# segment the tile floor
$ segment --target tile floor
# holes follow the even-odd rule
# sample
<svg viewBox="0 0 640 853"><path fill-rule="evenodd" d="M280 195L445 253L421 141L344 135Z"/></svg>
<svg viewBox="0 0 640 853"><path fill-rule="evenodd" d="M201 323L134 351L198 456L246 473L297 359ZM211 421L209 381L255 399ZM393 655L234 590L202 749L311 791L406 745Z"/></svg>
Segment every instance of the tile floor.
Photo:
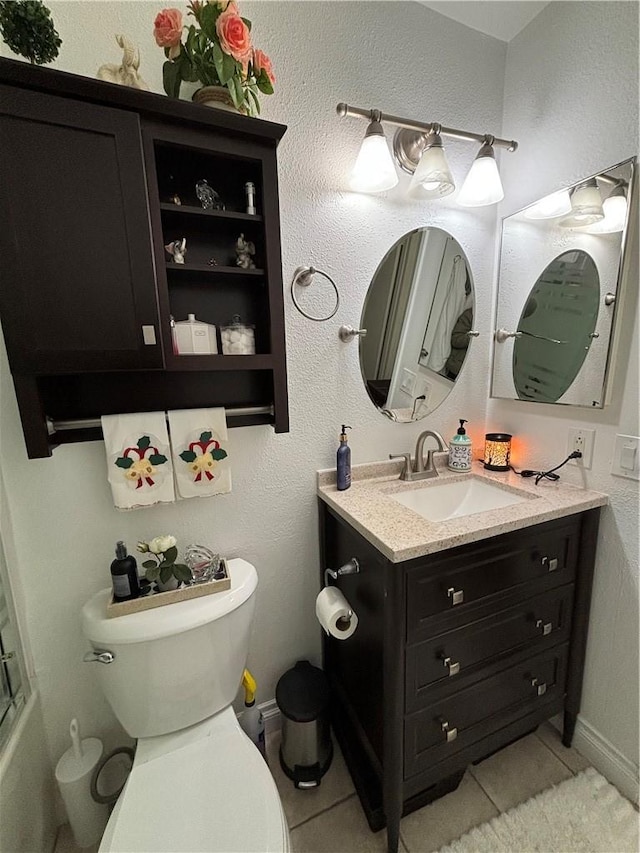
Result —
<svg viewBox="0 0 640 853"><path fill-rule="evenodd" d="M471 829L586 768L589 764L577 751L562 746L558 732L550 724L543 724L537 732L519 741L476 766L470 767L457 790L404 818L401 824L400 853L429 853L438 849ZM337 744L332 765L318 788L298 792L281 770L278 758L280 736L278 731L267 738L269 764L279 790L291 832L292 853L386 853L386 835L384 831L375 834L370 831L347 769ZM54 853L78 853L69 828L66 824L60 830Z"/></svg>

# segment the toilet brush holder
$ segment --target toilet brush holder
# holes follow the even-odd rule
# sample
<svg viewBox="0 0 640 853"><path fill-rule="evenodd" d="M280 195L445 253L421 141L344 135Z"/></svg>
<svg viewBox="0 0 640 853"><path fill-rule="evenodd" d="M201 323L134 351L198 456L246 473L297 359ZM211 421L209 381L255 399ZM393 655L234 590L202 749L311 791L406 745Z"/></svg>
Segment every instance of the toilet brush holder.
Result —
<svg viewBox="0 0 640 853"><path fill-rule="evenodd" d="M96 844L102 838L109 816L109 809L107 805L95 801L91 794L91 782L94 771L102 757L103 749L102 742L96 738L81 739L77 719L72 719L70 726L71 746L58 761L55 771L55 776L67 813L74 838L78 847L83 848Z"/></svg>

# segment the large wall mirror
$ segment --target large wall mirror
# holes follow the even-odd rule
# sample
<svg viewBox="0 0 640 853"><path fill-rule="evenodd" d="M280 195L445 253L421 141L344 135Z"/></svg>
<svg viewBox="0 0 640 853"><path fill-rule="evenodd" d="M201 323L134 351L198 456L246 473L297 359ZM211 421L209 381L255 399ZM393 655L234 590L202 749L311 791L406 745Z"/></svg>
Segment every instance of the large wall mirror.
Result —
<svg viewBox="0 0 640 853"><path fill-rule="evenodd" d="M629 210L634 189L635 163L632 159L547 197L503 220L492 383L492 397L602 408L607 400L607 381L610 375L612 348L627 245Z"/></svg>
<svg viewBox="0 0 640 853"><path fill-rule="evenodd" d="M473 336L474 300L473 283L467 259L459 243L445 231L437 228L424 227L405 234L385 255L374 274L364 303L361 325L368 333L360 341L360 362L363 381L370 398L382 414L395 421L408 422L420 419L431 413L450 393L462 369Z"/></svg>

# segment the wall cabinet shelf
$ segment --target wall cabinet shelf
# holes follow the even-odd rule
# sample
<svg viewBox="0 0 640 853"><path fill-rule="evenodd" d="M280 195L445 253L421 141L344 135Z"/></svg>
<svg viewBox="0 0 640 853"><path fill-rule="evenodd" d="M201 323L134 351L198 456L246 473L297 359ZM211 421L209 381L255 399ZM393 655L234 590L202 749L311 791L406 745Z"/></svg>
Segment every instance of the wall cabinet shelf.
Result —
<svg viewBox="0 0 640 853"><path fill-rule="evenodd" d="M99 438L96 420L103 414L219 406L234 409L228 425L269 423L280 433L289 429L276 151L284 126L2 58L0 68L0 313L29 458L48 456L57 444ZM176 356L173 351L171 320L182 321L191 313L215 327L228 326L236 315L255 328L256 356ZM254 270L236 266L236 244L241 235L255 247ZM186 237L186 264L171 262L164 246ZM199 204L204 180L226 209L205 209ZM246 214L246 182L254 183L256 215ZM74 429L51 429L50 423L75 423ZM81 419L95 425L81 429Z"/></svg>
<svg viewBox="0 0 640 853"><path fill-rule="evenodd" d="M322 567L339 567L355 557L361 566L358 574L340 576L336 582L360 618L355 635L344 642L323 635L324 665L332 690L332 722L372 831L386 826L389 853L398 851L400 817L457 788L469 763L477 763L559 713L564 713L563 744L570 746L580 705L599 514L595 509L401 563L393 563L328 506L320 500ZM457 604L449 592L462 592ZM553 554L553 563L541 559Z"/></svg>

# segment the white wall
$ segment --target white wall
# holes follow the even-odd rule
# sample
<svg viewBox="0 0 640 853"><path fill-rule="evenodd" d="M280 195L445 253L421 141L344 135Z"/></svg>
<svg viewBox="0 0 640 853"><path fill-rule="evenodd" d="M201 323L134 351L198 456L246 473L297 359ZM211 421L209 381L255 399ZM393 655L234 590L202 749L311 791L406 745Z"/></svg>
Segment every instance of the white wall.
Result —
<svg viewBox="0 0 640 853"><path fill-rule="evenodd" d="M290 125L279 150L284 279L287 289L295 267L311 263L333 275L341 291L341 309L329 324L310 323L297 313L286 296L291 433L277 436L267 427L232 430L234 490L229 496L121 514L112 509L102 442L58 448L49 460L27 461L4 353L1 368L0 454L13 514L19 573L25 593L25 615L42 699L51 759L55 761L65 748L69 719L76 714L85 732L117 740L113 716L100 694L92 667L80 663L85 647L78 618L82 602L109 582L108 568L116 539L130 543L167 531L176 535L183 546L195 540L231 556L242 555L256 564L261 581L249 664L259 681L259 702L273 696L277 678L298 658L319 655L320 631L313 618L313 601L319 585L315 470L334 464L340 423L348 422L354 463L386 457L388 453L409 450L425 424L452 436L459 417L469 418L472 434L482 435L487 393L495 211L462 211L451 197L439 203L407 202L404 192L409 178L385 197L357 196L346 191L347 177L366 127L362 121L336 118L335 105L339 101L496 134L501 121L505 45L414 3L273 3L241 3L241 11L252 20L256 42L273 56L278 82L275 96L264 99L264 117ZM473 270L481 338L474 340L461 378L445 404L421 424L395 425L375 411L361 383L356 344L343 345L336 334L341 323L357 325L368 283L385 252L406 231L428 223L446 229L460 242ZM163 57L151 36L153 17L162 5L155 2L49 2L63 45L57 67L92 76L99 64L119 57L112 33L125 32L140 44L143 76L159 92ZM475 154L475 146L453 143L447 147L452 170L460 184Z"/></svg>
<svg viewBox="0 0 640 853"><path fill-rule="evenodd" d="M638 4L629 2L552 2L508 46L506 71L503 132L520 140L517 158L503 158L502 167L506 198L501 213L505 216L548 193L638 154ZM573 425L597 430L593 466L582 479L577 467L567 468L562 479L610 494L610 506L603 510L599 544L581 716L588 730L618 765L621 776L638 779L638 483L609 475L615 433L638 435L638 302L637 242L632 252L637 261L628 281L634 296L624 311L623 359L616 375L612 405L603 411L494 400L489 403L487 427L515 433L522 449L513 462L530 468L554 464L566 456L567 430Z"/></svg>

